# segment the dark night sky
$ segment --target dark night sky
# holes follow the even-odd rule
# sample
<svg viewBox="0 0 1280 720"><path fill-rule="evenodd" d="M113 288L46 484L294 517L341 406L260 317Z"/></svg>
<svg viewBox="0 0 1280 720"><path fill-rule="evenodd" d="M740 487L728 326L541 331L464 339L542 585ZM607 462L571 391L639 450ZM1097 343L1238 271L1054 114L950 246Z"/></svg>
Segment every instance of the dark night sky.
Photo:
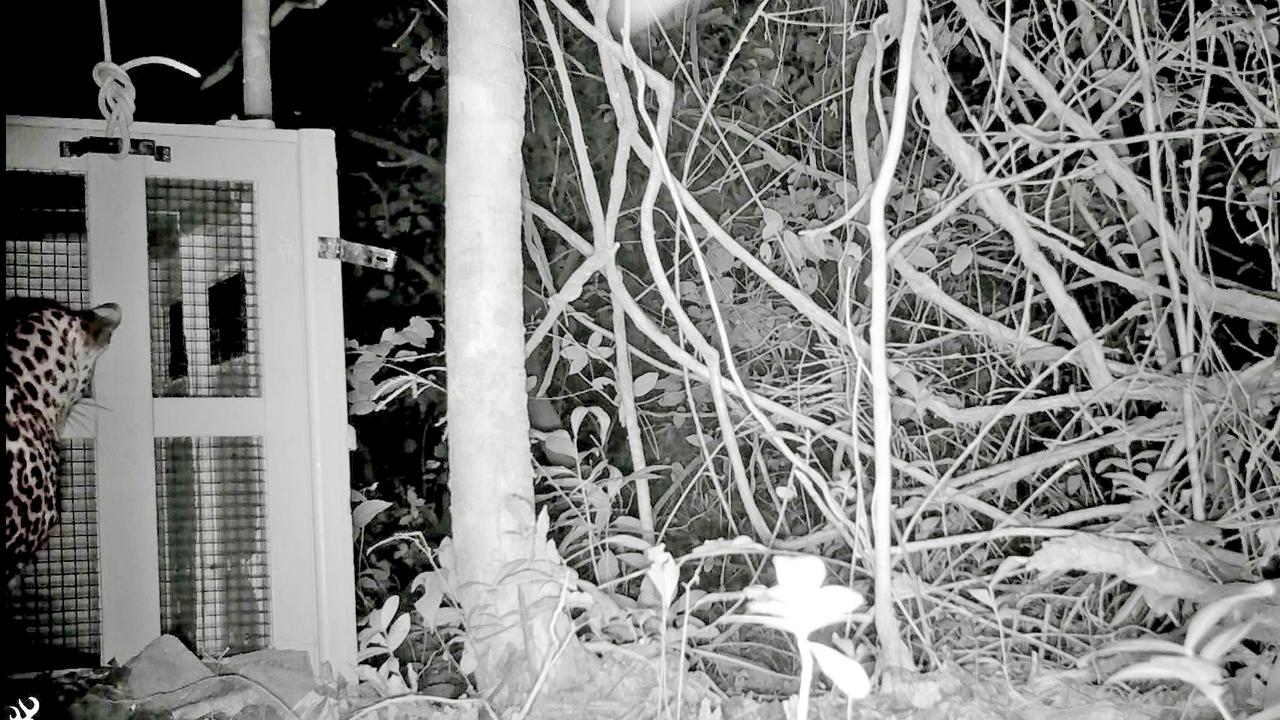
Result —
<svg viewBox="0 0 1280 720"><path fill-rule="evenodd" d="M370 119L359 115L370 79L394 71L394 60L381 49L394 40L393 30L378 30L374 19L395 0L332 0L317 10L294 10L273 33L273 69L275 120L279 127L337 127L368 126ZM98 118L97 89L91 77L92 66L103 58L98 3L84 0L72 3L12 0L4 3L5 87L3 95L5 114ZM215 71L240 45L240 3L235 0L108 0L113 60L119 63L144 55L164 55L192 66L206 76ZM144 66L129 73L138 91L136 121L210 123L241 112L241 76L238 68L210 91L199 92L200 82L165 66Z"/></svg>

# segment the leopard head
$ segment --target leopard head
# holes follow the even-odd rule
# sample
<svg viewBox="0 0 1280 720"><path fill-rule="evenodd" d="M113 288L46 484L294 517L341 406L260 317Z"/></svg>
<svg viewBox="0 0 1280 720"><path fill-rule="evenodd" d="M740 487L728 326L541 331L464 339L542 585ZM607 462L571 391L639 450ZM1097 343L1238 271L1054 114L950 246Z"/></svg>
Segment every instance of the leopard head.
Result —
<svg viewBox="0 0 1280 720"><path fill-rule="evenodd" d="M97 359L108 346L112 333L121 321L120 307L112 302L88 310L76 311L49 300L10 300L11 321L7 331L8 363L8 380L31 411L43 417L53 428L60 430L89 382Z"/></svg>

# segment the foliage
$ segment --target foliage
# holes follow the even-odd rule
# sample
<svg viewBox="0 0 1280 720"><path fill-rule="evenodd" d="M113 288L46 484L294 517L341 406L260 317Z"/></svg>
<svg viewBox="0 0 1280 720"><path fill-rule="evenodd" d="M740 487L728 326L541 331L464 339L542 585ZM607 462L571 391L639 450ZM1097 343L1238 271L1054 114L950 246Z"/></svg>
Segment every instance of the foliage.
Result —
<svg viewBox="0 0 1280 720"><path fill-rule="evenodd" d="M895 585L914 658L926 667L995 660L1011 671L1090 658L1094 638L1180 626L1209 600L1204 588L1255 580L1280 545L1272 519L1280 513L1280 372L1276 367L1280 170L1273 74L1280 9L1223 2L1190 14L1138 3L994 5L959 0L931 7L922 22L903 148L884 207L893 246L888 334L894 432ZM869 9L828 3L738 6L707 2L658 32L622 40L595 34L575 3L533 1L528 9L527 276L531 395L555 410L531 437L540 454L539 497L558 551L575 574L571 610L583 635L620 643L654 638L679 647L713 678L797 671L750 627L712 633L769 571L764 552L707 552L709 540L745 535L772 548L827 557L841 585L867 590L871 558L868 535L870 406L867 377L869 192L888 142L898 50L886 22ZM384 147L397 166L380 178L366 223L392 235L434 228L430 162ZM396 369L391 348L368 355L362 397L408 402L418 384ZM440 37L414 22L402 45L403 73L431 81ZM437 157L413 122L439 113L439 105L419 99L394 141ZM400 589L431 562L431 551L401 538L396 547ZM411 501L399 500L368 528L378 540L409 529ZM667 547L678 558L680 599L670 598ZM442 415L442 402L420 405L423 427ZM1045 541L1083 536L1075 547Z"/></svg>
<svg viewBox="0 0 1280 720"><path fill-rule="evenodd" d="M423 421L423 417L444 402L444 390L437 379L443 368L430 363L440 361L442 353L430 349L439 346L435 331L429 320L416 316L400 331L387 328L376 343L362 344L349 339L348 398L352 426L348 429L353 451L368 447L368 437L382 429L375 424L365 432L358 432L354 426L362 417L385 412L390 408L404 409L406 405ZM443 467L443 446L435 442L436 452L430 457L423 457L419 466L418 483L395 482L385 477L376 479L392 486L383 489L399 499L404 510L393 522L395 526L426 531L439 536L447 534L447 499L438 481ZM389 505L383 505L371 512L366 505L356 508L357 525L362 528ZM394 438L415 449L426 444L428 427L423 429L421 445L398 433ZM372 502L361 494L356 502ZM370 513L366 519L358 517L364 512ZM370 487L378 486L377 480Z"/></svg>
<svg viewBox="0 0 1280 720"><path fill-rule="evenodd" d="M1111 683L1173 679L1188 683L1213 704L1223 718L1229 719L1233 716L1224 702L1226 671L1222 666L1229 653L1239 651L1241 641L1256 635L1255 629L1280 629L1280 621L1262 612L1256 617L1234 623L1209 636L1223 618L1244 603L1276 596L1278 583L1261 582L1245 586L1200 609L1187 624L1185 638L1181 644L1159 639L1138 639L1117 642L1099 652L1107 654L1126 652L1150 653L1151 657L1128 666L1110 676L1107 681ZM1269 690L1270 700L1276 699L1276 687ZM1246 652L1250 660L1258 660L1255 654ZM1264 700L1263 706L1275 707L1274 703Z"/></svg>
<svg viewBox="0 0 1280 720"><path fill-rule="evenodd" d="M398 611L400 596L393 591L397 578L413 572L429 549L422 542L398 544L390 559L362 552L357 586L361 607L371 608L359 623L359 677L383 697L418 691L424 663L408 659L403 666L401 657L437 656L426 649L425 636L437 628L419 613L419 626L411 639L411 613ZM389 407L430 394L442 401L445 392L436 379L441 368L429 365L440 353L426 352L436 334L430 321L415 315L402 330L386 329L376 343L363 345L353 340L347 341L351 357L348 368L349 404L351 419L385 411ZM447 534L446 506L422 499L412 486L390 484L379 493L397 499L398 503L365 494L380 490L377 482L364 492L353 492L353 528L359 549L370 531L377 540L395 532L416 531L420 538L423 531L439 535ZM441 459L429 459L423 464L423 473L440 471ZM426 574L419 574L410 584L410 593L418 588ZM349 426L354 451L362 434Z"/></svg>
<svg viewBox="0 0 1280 720"><path fill-rule="evenodd" d="M357 639L358 645L358 673L361 680L374 686L382 696L398 695L417 691L417 675L413 662L405 667L402 675L399 660L394 654L407 638L411 627L411 616L407 613L398 613L399 596L389 596L381 608L371 612L361 620ZM383 661L376 668L368 662L375 659Z"/></svg>
<svg viewBox="0 0 1280 720"><path fill-rule="evenodd" d="M838 585L824 585L826 569L821 559L811 556L794 557L778 556L773 559L777 581L775 587L767 588L756 586L748 589L748 609L752 614L738 616L740 620L777 627L792 635L800 656L801 667L799 701L795 716L802 720L808 717L808 699L815 665L853 700L862 700L870 693L870 681L864 668L850 655L814 642L809 636L822 627L847 622L855 611L864 604L863 596L850 588Z"/></svg>

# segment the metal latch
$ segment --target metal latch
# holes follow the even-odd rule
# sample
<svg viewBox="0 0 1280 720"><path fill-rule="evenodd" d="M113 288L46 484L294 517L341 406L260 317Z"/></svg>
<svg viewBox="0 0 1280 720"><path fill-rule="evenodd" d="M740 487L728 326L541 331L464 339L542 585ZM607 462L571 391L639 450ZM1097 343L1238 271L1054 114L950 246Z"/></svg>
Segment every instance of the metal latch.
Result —
<svg viewBox="0 0 1280 720"><path fill-rule="evenodd" d="M390 271L394 266L397 255L396 251L348 241L333 237L319 237L318 257L325 259L336 259L349 263L385 271Z"/></svg>
<svg viewBox="0 0 1280 720"><path fill-rule="evenodd" d="M59 146L60 157L78 157L88 154L104 154L119 155L121 146L121 138L98 136L87 136L75 141L60 141ZM171 158L170 147L159 145L154 140L146 139L131 139L129 154L134 155L148 156L160 162L170 162Z"/></svg>

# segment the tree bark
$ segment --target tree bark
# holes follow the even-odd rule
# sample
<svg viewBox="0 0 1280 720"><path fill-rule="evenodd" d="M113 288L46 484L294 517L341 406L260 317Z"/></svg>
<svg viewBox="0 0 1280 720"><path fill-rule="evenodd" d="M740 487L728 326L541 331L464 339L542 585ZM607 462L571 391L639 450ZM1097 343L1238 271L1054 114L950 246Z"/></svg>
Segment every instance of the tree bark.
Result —
<svg viewBox="0 0 1280 720"><path fill-rule="evenodd" d="M522 310L521 183L525 84L518 0L459 0L449 3L449 58L446 211L446 346L451 513L453 533L453 589L462 607L470 650L477 661L476 678L482 692L500 691L489 699L497 708L522 701L566 637L577 648L565 617L554 618L565 572L557 558L547 559L545 530L536 521L528 434ZM542 688L559 686L555 665Z"/></svg>
<svg viewBox="0 0 1280 720"><path fill-rule="evenodd" d="M245 119L261 119L270 120L272 116L272 86L270 56L270 0L242 0L243 103Z"/></svg>

